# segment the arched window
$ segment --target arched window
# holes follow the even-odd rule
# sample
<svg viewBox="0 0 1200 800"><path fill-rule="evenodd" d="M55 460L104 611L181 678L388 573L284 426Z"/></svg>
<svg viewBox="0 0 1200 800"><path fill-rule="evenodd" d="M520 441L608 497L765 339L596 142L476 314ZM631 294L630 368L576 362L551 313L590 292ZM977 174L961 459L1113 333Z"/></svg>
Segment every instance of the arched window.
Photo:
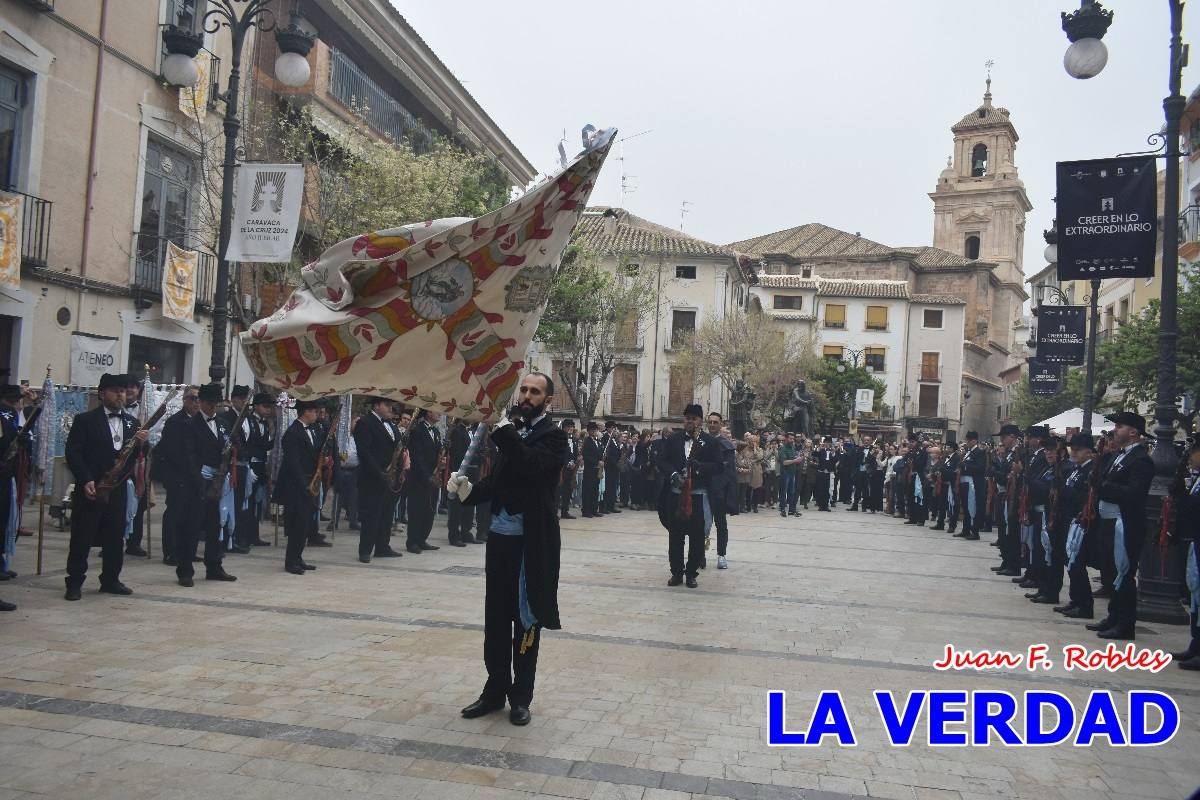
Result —
<svg viewBox="0 0 1200 800"><path fill-rule="evenodd" d="M967 259L974 260L980 258L980 237L976 234L970 234L965 238L964 255Z"/></svg>
<svg viewBox="0 0 1200 800"><path fill-rule="evenodd" d="M972 149L971 166L971 173L972 177L981 177L985 175L987 171L988 161L988 151L986 145L979 143Z"/></svg>

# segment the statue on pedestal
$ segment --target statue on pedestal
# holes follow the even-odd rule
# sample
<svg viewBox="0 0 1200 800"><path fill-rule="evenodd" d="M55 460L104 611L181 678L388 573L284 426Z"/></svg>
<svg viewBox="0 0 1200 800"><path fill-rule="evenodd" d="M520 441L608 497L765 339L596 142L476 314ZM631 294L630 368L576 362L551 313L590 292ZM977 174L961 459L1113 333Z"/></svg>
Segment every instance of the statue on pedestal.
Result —
<svg viewBox="0 0 1200 800"><path fill-rule="evenodd" d="M730 397L730 417L729 421L731 432L735 440L740 440L750 427L751 415L756 395L740 378L736 383Z"/></svg>
<svg viewBox="0 0 1200 800"><path fill-rule="evenodd" d="M813 436L812 425L813 406L814 402L812 396L807 392L805 380L798 380L792 390L788 414L788 431L797 434L802 434L809 438Z"/></svg>

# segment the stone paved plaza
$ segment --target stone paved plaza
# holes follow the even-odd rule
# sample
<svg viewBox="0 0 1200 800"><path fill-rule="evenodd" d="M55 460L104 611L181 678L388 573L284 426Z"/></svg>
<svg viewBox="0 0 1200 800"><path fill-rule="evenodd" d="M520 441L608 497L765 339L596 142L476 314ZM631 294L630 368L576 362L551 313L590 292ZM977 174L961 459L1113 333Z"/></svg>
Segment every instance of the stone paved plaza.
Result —
<svg viewBox="0 0 1200 800"><path fill-rule="evenodd" d="M343 531L333 548L307 552L318 571L300 578L282 572L282 548L226 558L236 584L204 582L184 590L158 559L129 561L123 577L136 593L126 599L96 593L95 566L81 603L62 601L66 535L48 529L45 573L34 577L34 540L19 540L18 580L0 584L0 597L20 604L19 611L0 616L0 798L370 798L708 798L1038 798L1184 798L1200 784L1200 681L1172 666L1161 673L940 673L931 667L946 645L1024 650L1031 642L1095 644L1081 626L1028 603L1008 580L991 575L995 551L986 541L967 542L893 519L840 511L786 519L766 510L732 519L731 569L701 572L699 589L667 588L666 539L653 513L637 512L565 523L561 599L565 629L544 637L531 726L516 729L500 714L467 722L458 715L482 688L482 545L359 564L353 535ZM887 744L871 694L873 689L1058 689L1079 702L1092 690L1141 688L1171 691L1184 714L1181 732L1162 747L894 748ZM789 690L789 728L803 728L820 689L842 690L859 740L858 747L769 748L766 733L767 689ZM1174 650L1185 645L1186 628L1142 624L1137 644ZM444 516L430 541L445 544Z"/></svg>

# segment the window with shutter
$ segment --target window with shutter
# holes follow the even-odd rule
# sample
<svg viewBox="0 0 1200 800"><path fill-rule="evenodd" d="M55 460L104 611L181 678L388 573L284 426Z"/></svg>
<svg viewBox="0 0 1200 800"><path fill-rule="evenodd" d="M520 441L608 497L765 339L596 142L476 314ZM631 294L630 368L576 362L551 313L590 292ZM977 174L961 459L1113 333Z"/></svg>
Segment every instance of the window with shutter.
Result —
<svg viewBox="0 0 1200 800"><path fill-rule="evenodd" d="M927 329L941 329L943 326L943 311L939 309L925 309L923 312L923 327Z"/></svg>
<svg viewBox="0 0 1200 800"><path fill-rule="evenodd" d="M637 377L637 366L630 364L620 364L615 367L612 377L612 390L610 404L610 413L631 416L636 415Z"/></svg>
<svg viewBox="0 0 1200 800"><path fill-rule="evenodd" d="M881 372L885 371L885 357L886 349L881 347L866 347L864 351L865 366L869 369L877 372Z"/></svg>
<svg viewBox="0 0 1200 800"><path fill-rule="evenodd" d="M936 352L922 352L921 371L921 381L940 381L940 354Z"/></svg>
<svg viewBox="0 0 1200 800"><path fill-rule="evenodd" d="M637 347L637 339L639 319L637 313L630 313L618 323L615 333L615 339L614 343L617 348L624 349L631 349Z"/></svg>
<svg viewBox="0 0 1200 800"><path fill-rule="evenodd" d="M669 376L668 416L681 417L686 406L694 401L694 382L691 370L677 366L671 366Z"/></svg>
<svg viewBox="0 0 1200 800"><path fill-rule="evenodd" d="M843 347L839 345L825 345L823 348L823 355L825 358L837 361L841 361L843 357Z"/></svg>
<svg viewBox="0 0 1200 800"><path fill-rule="evenodd" d="M693 310L674 310L672 316L672 324L671 347L674 349L686 347L696 329L696 318L697 312Z"/></svg>
<svg viewBox="0 0 1200 800"><path fill-rule="evenodd" d="M921 385L919 388L919 395L918 402L919 404L918 415L922 417L937 417L939 400L940 388L938 385Z"/></svg>
<svg viewBox="0 0 1200 800"><path fill-rule="evenodd" d="M835 304L825 304L824 325L827 328L844 329L846 325L846 306Z"/></svg>
<svg viewBox="0 0 1200 800"><path fill-rule="evenodd" d="M886 306L868 306L866 310L866 322L865 326L866 330L887 331L887 312L888 310Z"/></svg>

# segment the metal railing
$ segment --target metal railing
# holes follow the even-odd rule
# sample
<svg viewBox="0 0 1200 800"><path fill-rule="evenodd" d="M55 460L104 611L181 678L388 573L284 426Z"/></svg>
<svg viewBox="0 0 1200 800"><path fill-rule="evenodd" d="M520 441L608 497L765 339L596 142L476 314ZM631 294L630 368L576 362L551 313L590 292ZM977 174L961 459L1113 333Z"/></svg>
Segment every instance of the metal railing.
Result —
<svg viewBox="0 0 1200 800"><path fill-rule="evenodd" d="M1193 204L1188 206L1181 212L1179 220L1179 244L1190 242L1200 242L1200 205Z"/></svg>
<svg viewBox="0 0 1200 800"><path fill-rule="evenodd" d="M7 193L22 196L21 247L22 262L31 266L46 267L47 263L52 209L52 202L32 195L11 189L5 189Z"/></svg>
<svg viewBox="0 0 1200 800"><path fill-rule="evenodd" d="M199 250L196 279L196 309L203 311L211 311L215 292L217 265L217 256L199 249L199 242L186 236L180 241L172 238L134 234L133 240L134 252L134 274L133 287L146 294L161 299L163 272L168 241L174 241L177 246Z"/></svg>
<svg viewBox="0 0 1200 800"><path fill-rule="evenodd" d="M417 154L427 152L433 147L434 134L411 113L373 80L343 52L330 48L330 68L329 91L332 96L349 109L362 113L365 119L374 129L398 142L406 140Z"/></svg>

